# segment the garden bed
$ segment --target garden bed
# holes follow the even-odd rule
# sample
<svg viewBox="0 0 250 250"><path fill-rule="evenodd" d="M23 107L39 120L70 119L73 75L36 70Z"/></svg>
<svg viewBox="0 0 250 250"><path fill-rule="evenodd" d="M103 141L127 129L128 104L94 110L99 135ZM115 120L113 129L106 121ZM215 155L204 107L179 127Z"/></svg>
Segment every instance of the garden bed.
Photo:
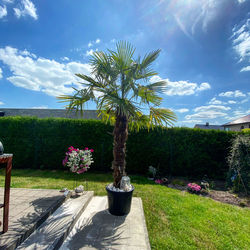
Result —
<svg viewBox="0 0 250 250"><path fill-rule="evenodd" d="M213 184L213 188L210 188L207 194L198 194L201 196L208 197L214 200L233 205L241 206L242 207L246 207L250 208L250 196L246 196L244 193L236 194L226 189L226 184L224 181L218 180L214 180L210 182ZM189 180L185 178L172 178L172 179L169 184L165 185L171 188L176 189L182 191L187 191L187 187L188 183L192 182L200 184L200 180Z"/></svg>

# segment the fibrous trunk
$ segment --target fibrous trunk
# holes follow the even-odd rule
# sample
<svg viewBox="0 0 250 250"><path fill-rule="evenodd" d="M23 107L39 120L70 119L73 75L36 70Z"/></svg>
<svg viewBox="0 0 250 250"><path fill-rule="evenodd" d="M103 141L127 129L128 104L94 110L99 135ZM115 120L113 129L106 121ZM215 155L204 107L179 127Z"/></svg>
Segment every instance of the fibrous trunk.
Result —
<svg viewBox="0 0 250 250"><path fill-rule="evenodd" d="M114 159L112 163L112 167L114 171L113 173L114 181L114 185L117 189L118 188L120 187L120 183L122 176L126 175L125 170L126 163L125 159L126 153L126 143L128 135L128 121L126 116L121 115L117 115L116 120L116 121L113 133L114 139L113 151L113 155Z"/></svg>

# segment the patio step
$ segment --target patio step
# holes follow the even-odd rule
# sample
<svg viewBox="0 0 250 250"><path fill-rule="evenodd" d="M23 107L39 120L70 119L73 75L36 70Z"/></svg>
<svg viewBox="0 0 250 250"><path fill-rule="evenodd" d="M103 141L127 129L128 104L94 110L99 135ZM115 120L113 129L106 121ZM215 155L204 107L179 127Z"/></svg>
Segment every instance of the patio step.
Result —
<svg viewBox="0 0 250 250"><path fill-rule="evenodd" d="M9 223L8 231L4 234L0 233L0 249L13 250L28 238L44 221L70 197L70 192L61 193L57 190L35 189L11 188L10 195ZM0 200L3 200L4 189L0 187ZM0 221L3 215L3 209L0 209Z"/></svg>
<svg viewBox="0 0 250 250"><path fill-rule="evenodd" d="M74 226L76 222L83 212L94 195L94 191L89 191L84 194L75 198L70 198L51 215L34 233L29 236L17 249L25 249L29 250L33 249L46 250L58 249Z"/></svg>

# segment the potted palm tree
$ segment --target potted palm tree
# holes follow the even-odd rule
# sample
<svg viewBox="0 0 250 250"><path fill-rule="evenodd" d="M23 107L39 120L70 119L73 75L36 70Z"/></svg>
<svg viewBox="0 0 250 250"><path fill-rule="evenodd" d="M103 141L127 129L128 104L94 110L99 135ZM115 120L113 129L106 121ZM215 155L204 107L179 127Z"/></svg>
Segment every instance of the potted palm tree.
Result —
<svg viewBox="0 0 250 250"><path fill-rule="evenodd" d="M150 68L158 56L161 50L152 51L141 58L134 59L135 48L129 42L121 41L116 44L116 50L109 50L106 52L98 51L93 54L90 60L92 71L90 76L81 74L75 74L83 80L83 88L79 90L75 89L75 94L71 96L63 95L58 97L61 102L68 102L67 108L70 110L75 110L83 112L83 106L86 102L91 101L95 102L99 114L103 120L114 124L113 136L114 140L113 147L113 160L112 164L113 174L113 189L109 186L105 187L108 193L109 208L110 214L121 215L129 213L133 188L125 192L119 192L122 177L126 175L125 170L126 163L125 159L126 153L126 143L128 136L128 129L139 129L143 127L150 128L156 126L170 125L176 120L176 116L170 109L160 108L162 99L159 95L166 88L166 81L161 81L150 83L149 81L151 77L158 74Z"/></svg>

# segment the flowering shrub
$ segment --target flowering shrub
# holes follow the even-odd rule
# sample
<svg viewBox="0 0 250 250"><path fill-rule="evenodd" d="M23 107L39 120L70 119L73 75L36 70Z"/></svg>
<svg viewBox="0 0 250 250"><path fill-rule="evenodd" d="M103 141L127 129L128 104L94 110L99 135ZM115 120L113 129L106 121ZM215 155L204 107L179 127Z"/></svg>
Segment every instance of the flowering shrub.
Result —
<svg viewBox="0 0 250 250"><path fill-rule="evenodd" d="M164 182L160 179L156 179L155 182L157 184L162 184Z"/></svg>
<svg viewBox="0 0 250 250"><path fill-rule="evenodd" d="M201 190L201 186L197 185L199 184L193 183L189 183L187 186L189 187L187 188L189 192L194 193L199 193Z"/></svg>
<svg viewBox="0 0 250 250"><path fill-rule="evenodd" d="M70 171L75 173L80 174L86 172L89 168L92 163L93 163L92 153L95 150L86 148L83 150L81 150L72 146L71 145L68 149L68 152L66 152L66 156L62 162L63 166L66 166L70 168Z"/></svg>

